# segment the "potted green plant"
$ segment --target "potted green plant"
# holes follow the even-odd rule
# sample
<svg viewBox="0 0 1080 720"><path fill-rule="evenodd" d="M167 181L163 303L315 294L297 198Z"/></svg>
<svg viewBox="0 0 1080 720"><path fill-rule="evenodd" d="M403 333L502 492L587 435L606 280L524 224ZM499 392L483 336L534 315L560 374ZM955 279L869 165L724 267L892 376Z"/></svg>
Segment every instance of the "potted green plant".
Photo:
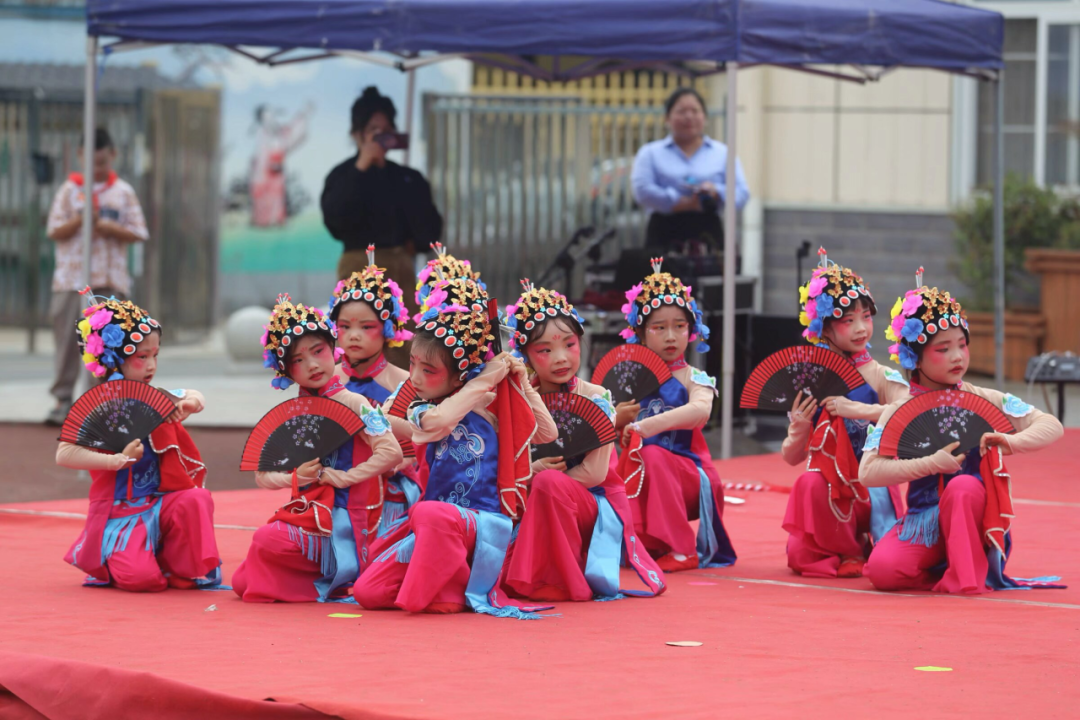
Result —
<svg viewBox="0 0 1080 720"><path fill-rule="evenodd" d="M1028 358L1042 351L1044 338L1047 333L1047 319L1039 307L1039 278L1025 270L1025 256L1028 251L1057 246L1073 237L1080 239L1080 205L1075 198L1059 196L1054 190L1040 187L1026 178L1011 173L1005 178L1004 193L1006 312L1005 321L1005 376L1010 379L1022 379ZM954 213L956 256L953 269L969 291L962 300L967 310L971 336L971 371L993 374L995 365L994 328L993 202L989 193L981 192Z"/></svg>

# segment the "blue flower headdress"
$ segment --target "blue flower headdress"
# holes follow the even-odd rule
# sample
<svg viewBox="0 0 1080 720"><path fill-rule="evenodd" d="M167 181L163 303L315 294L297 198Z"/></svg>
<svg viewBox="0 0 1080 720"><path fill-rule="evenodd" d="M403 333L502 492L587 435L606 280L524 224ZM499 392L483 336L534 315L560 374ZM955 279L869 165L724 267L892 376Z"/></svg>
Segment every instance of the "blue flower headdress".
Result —
<svg viewBox="0 0 1080 720"><path fill-rule="evenodd" d="M449 349L461 380L466 381L479 374L488 360L493 359L493 332L498 328L492 328L488 315L488 297L478 283L460 278L450 282L452 295L447 293L446 302L434 307L425 307L417 321L417 331L429 332Z"/></svg>
<svg viewBox="0 0 1080 720"><path fill-rule="evenodd" d="M472 279L463 277L453 278L442 278L440 269L434 268L434 280L430 280L425 287L427 291L420 303L420 312L413 317L414 322L419 324L422 318L430 309L448 305L461 305L473 312L486 312L488 306L489 298L484 284Z"/></svg>
<svg viewBox="0 0 1080 720"><path fill-rule="evenodd" d="M125 362L125 358L135 353L137 345L153 332L161 329L161 325L145 311L130 301L94 295L88 286L80 294L87 298L90 304L83 312L83 317L77 324L79 343L83 350L82 359L87 368L97 377L108 376L108 380L122 379L118 367Z"/></svg>
<svg viewBox="0 0 1080 720"><path fill-rule="evenodd" d="M280 294L272 312L261 341L264 351L264 367L275 370L275 377L270 384L274 387L283 390L288 388L293 382L288 376L285 363L288 347L306 333L321 333L328 337L332 347L337 339L337 332L333 322L326 317L320 309L300 304L293 304L289 294Z"/></svg>
<svg viewBox="0 0 1080 720"><path fill-rule="evenodd" d="M661 271L663 258L654 258L650 260L654 272L626 293L627 303L621 307L629 326L619 334L630 344L638 343L639 339L636 332L651 312L665 305L672 305L689 310L694 320L694 326L690 338L690 342L701 339L696 350L703 353L710 349L705 341L709 338L709 329L703 320L702 313L691 294L691 289L669 273Z"/></svg>
<svg viewBox="0 0 1080 720"><path fill-rule="evenodd" d="M905 296L898 298L891 311L891 323L886 332L886 338L895 343L890 347L891 359L910 371L916 368L918 356L910 347L915 344L924 345L938 332L947 330L951 327L962 327L966 337L969 333L965 312L958 301L951 297L949 293L923 285L923 270L921 266L916 274L916 288L908 291Z"/></svg>
<svg viewBox="0 0 1080 720"><path fill-rule="evenodd" d="M521 351L529 341L535 328L548 319L562 316L580 326L584 324L582 317L561 293L543 288L536 288L528 278L521 280L523 292L516 302L506 308L506 325L511 332L510 347L520 357Z"/></svg>
<svg viewBox="0 0 1080 720"><path fill-rule="evenodd" d="M440 243L436 242L431 246L436 254L436 258L428 262L427 266L418 274L415 299L418 306L424 306L428 296L441 281L453 280L461 278L475 282L486 292L486 285L480 278L480 273L472 271L470 261L458 259L448 253L446 248ZM428 307L433 307L441 303L431 302Z"/></svg>
<svg viewBox="0 0 1080 720"><path fill-rule="evenodd" d="M383 334L389 347L400 347L408 340L412 338L412 333L407 329L408 311L404 304L402 290L396 282L387 276L384 268L376 267L374 259L375 248L371 245L367 246L368 265L364 270L352 273L350 277L338 283L329 304L328 313L330 320L336 322L341 306L347 302L368 302L384 325Z"/></svg>
<svg viewBox="0 0 1080 720"><path fill-rule="evenodd" d="M872 315L876 314L876 306L873 298L863 279L850 269L829 261L824 248L819 248L820 265L813 270L811 279L799 288L800 322L806 328L803 332L803 337L813 344L825 343L821 336L824 320L828 318L840 319L844 310L860 299L868 301Z"/></svg>

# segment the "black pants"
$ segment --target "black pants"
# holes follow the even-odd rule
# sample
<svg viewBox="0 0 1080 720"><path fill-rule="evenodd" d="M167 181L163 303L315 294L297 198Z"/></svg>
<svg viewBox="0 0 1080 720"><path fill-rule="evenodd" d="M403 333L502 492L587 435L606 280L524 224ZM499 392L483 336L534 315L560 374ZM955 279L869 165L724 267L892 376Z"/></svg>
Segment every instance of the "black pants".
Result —
<svg viewBox="0 0 1080 720"><path fill-rule="evenodd" d="M685 241L698 240L715 249L722 248L724 235L722 224L718 213L688 212L667 214L655 212L650 216L646 232L646 247L673 250L679 249Z"/></svg>

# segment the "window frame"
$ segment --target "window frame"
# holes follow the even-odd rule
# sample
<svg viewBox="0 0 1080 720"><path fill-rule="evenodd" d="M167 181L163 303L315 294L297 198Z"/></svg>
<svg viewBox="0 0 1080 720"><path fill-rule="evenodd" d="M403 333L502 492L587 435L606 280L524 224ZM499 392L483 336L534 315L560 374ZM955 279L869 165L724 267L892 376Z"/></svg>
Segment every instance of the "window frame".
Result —
<svg viewBox="0 0 1080 720"><path fill-rule="evenodd" d="M1047 120L1048 116L1049 46L1050 25L1080 25L1080 0L1014 0L1010 2L987 1L974 2L977 7L1000 12L1006 20L1034 20L1036 24L1035 110L1034 155L1032 162L1032 178L1040 186L1046 185ZM970 153L965 175L971 182L962 182L972 190L977 171L978 106L976 93L953 90L958 111L969 116L964 123L957 123L957 127L973 133L976 139L975 152ZM962 145L965 141L960 137L954 137L955 144Z"/></svg>

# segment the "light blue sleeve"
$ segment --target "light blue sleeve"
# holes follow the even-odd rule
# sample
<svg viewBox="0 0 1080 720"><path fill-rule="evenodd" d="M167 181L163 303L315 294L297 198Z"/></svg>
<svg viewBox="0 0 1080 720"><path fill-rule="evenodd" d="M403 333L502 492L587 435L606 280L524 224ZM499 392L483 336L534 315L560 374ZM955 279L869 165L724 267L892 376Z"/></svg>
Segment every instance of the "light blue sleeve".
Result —
<svg viewBox="0 0 1080 720"><path fill-rule="evenodd" d="M631 176L631 182L634 199L641 205L650 210L663 213L670 213L675 203L680 199L681 195L675 187L661 187L653 155L657 147L650 144L644 146L638 151L633 164Z"/></svg>
<svg viewBox="0 0 1080 720"><path fill-rule="evenodd" d="M428 411L434 409L437 405L430 403L417 403L410 407L407 412L407 420L418 429L423 430L421 423L423 415Z"/></svg>
<svg viewBox="0 0 1080 720"><path fill-rule="evenodd" d="M879 448L881 439L883 432L883 427L877 427L871 424L864 444L863 451L875 450Z"/></svg>
<svg viewBox="0 0 1080 720"><path fill-rule="evenodd" d="M737 157L736 159L736 206L740 211L744 207L750 198L750 194L741 162ZM726 154L725 157L725 165L721 172L721 183L718 189L722 203L718 212L722 212L723 204L726 204Z"/></svg>

